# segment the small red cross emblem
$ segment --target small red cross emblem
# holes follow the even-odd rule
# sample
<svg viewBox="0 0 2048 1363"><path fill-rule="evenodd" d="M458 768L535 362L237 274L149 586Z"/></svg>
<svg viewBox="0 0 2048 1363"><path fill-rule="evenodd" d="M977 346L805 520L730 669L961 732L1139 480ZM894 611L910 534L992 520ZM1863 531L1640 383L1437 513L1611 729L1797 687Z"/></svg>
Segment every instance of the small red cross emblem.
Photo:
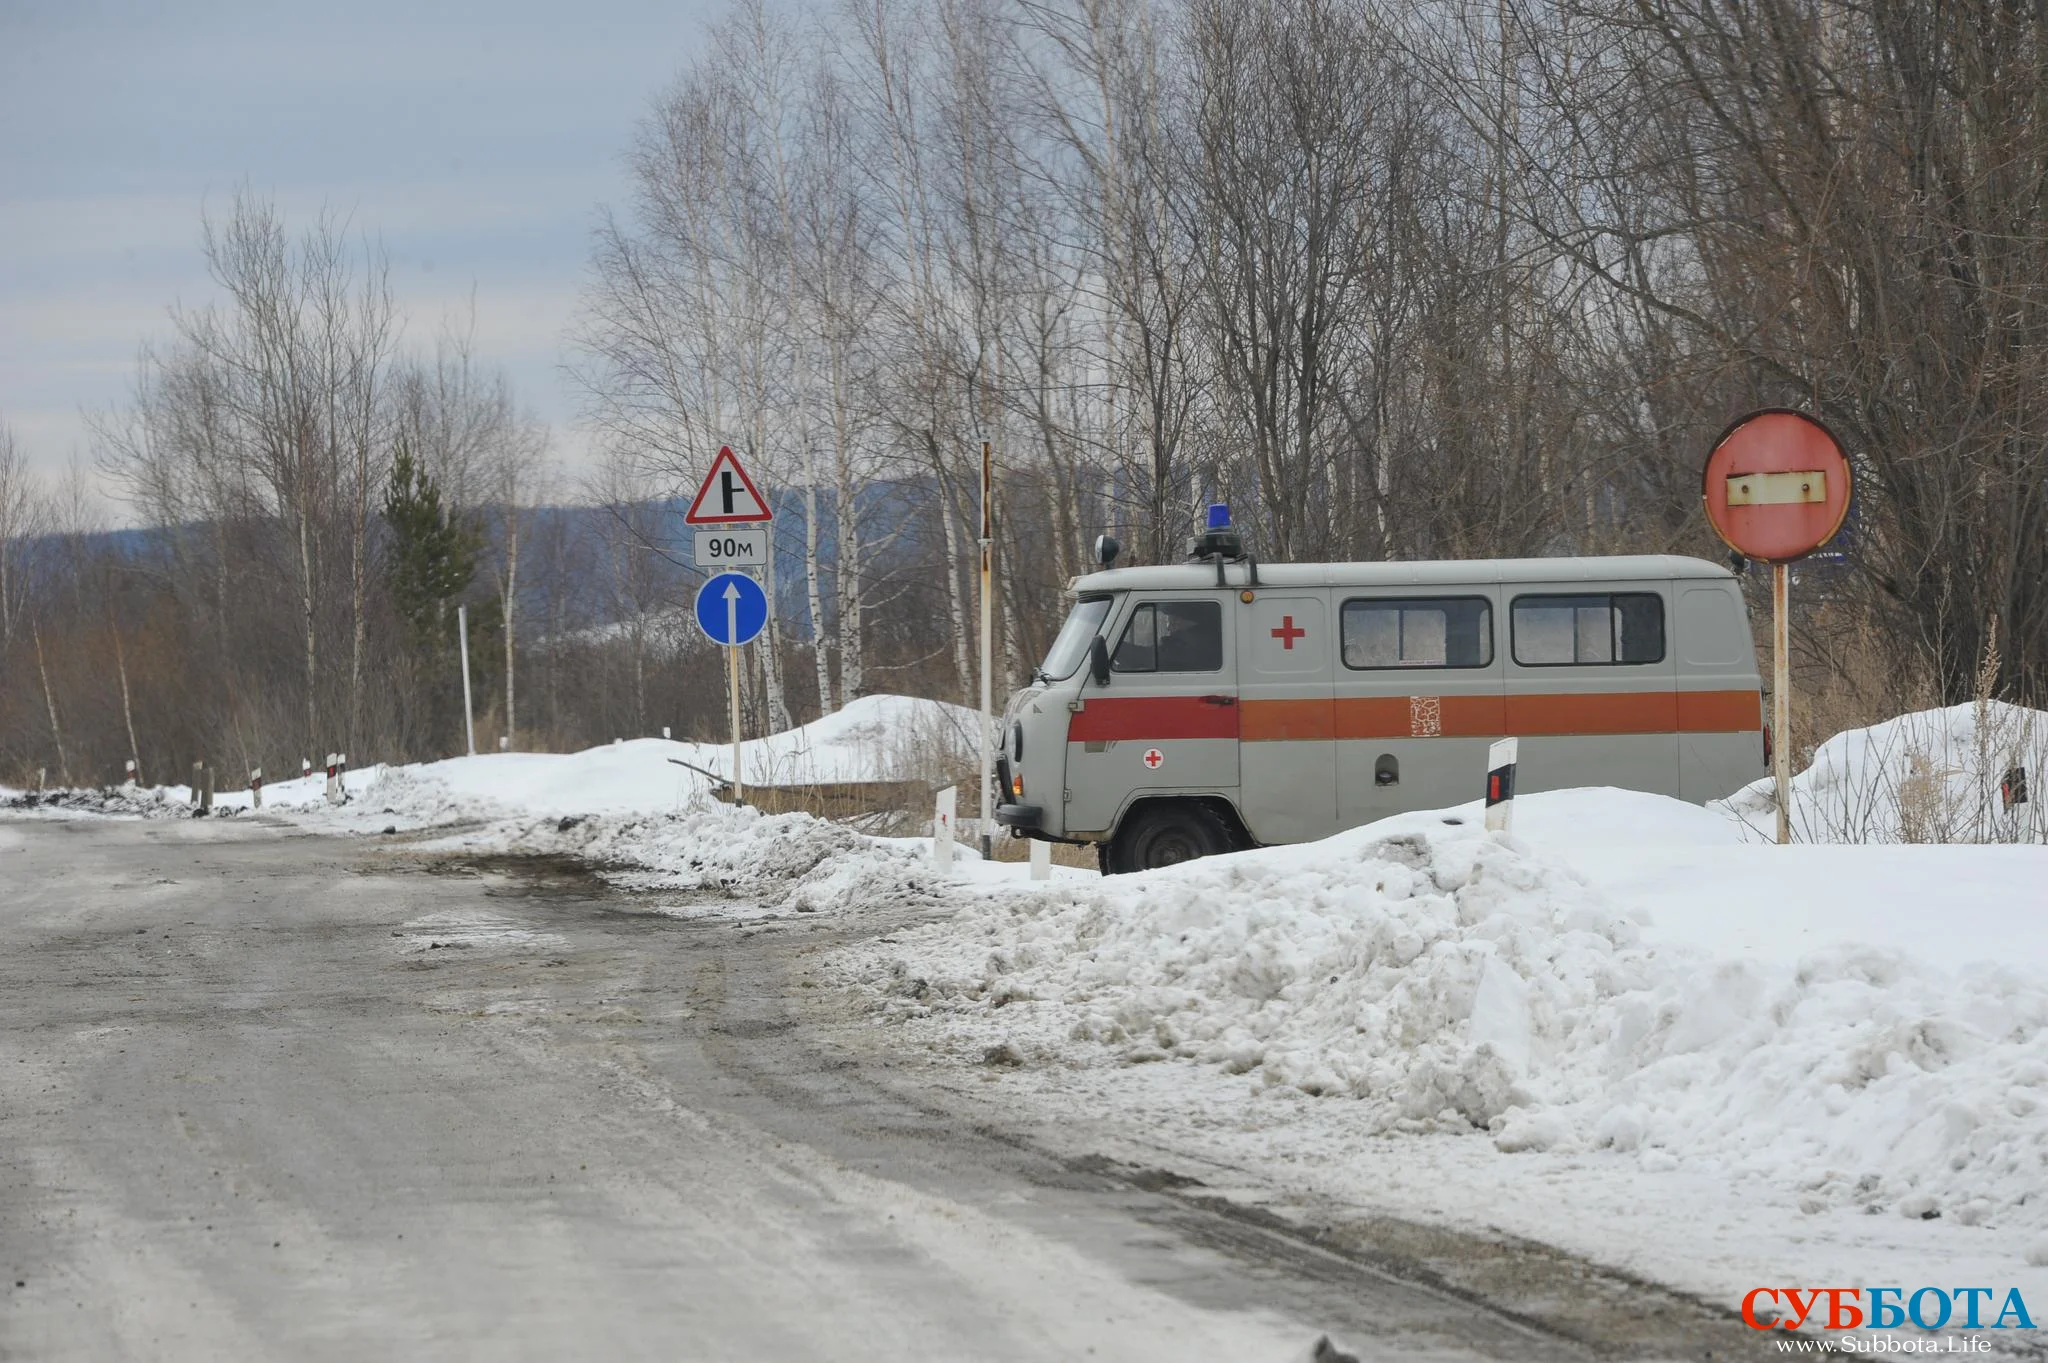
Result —
<svg viewBox="0 0 2048 1363"><path fill-rule="evenodd" d="M1142 758L1143 763L1150 769L1156 769L1163 764L1163 755L1159 749L1155 747L1147 749Z"/></svg>
<svg viewBox="0 0 2048 1363"><path fill-rule="evenodd" d="M1306 631L1295 626L1291 614L1283 616L1283 627L1271 631L1272 637L1282 640L1284 649L1291 651L1294 640L1305 637Z"/></svg>

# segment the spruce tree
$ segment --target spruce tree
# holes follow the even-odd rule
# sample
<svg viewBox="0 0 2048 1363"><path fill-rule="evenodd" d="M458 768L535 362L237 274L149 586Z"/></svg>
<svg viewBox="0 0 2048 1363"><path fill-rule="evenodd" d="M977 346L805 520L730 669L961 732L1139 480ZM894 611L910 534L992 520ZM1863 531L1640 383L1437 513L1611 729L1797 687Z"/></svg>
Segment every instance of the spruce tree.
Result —
<svg viewBox="0 0 2048 1363"><path fill-rule="evenodd" d="M449 517L441 502L440 488L414 458L408 444L401 439L396 450L382 513L390 534L388 577L394 605L406 626L413 649L420 655L438 655L453 642L447 623L447 605L466 592L473 578L480 547L477 535Z"/></svg>

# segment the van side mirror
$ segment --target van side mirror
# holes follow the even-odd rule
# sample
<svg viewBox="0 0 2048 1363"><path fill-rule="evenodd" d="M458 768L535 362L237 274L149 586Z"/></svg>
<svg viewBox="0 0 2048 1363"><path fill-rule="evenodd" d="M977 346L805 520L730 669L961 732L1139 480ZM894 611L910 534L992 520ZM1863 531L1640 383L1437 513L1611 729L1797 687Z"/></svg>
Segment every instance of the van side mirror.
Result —
<svg viewBox="0 0 2048 1363"><path fill-rule="evenodd" d="M1091 676L1096 685L1106 687L1111 681L1110 655L1106 644L1100 635L1091 638L1089 650Z"/></svg>

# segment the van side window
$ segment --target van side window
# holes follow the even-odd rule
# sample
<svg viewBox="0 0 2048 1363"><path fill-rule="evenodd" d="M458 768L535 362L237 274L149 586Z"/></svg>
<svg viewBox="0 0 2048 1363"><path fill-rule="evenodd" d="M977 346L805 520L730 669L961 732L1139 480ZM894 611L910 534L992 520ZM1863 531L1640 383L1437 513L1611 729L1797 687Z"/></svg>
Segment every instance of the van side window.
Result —
<svg viewBox="0 0 2048 1363"><path fill-rule="evenodd" d="M1661 662L1666 654L1663 599L1653 592L1530 596L1515 597L1511 610L1512 651L1516 663L1525 666L1644 664Z"/></svg>
<svg viewBox="0 0 2048 1363"><path fill-rule="evenodd" d="M1146 602L1136 607L1111 658L1112 670L1119 672L1208 672L1222 669L1221 604L1211 601Z"/></svg>
<svg viewBox="0 0 2048 1363"><path fill-rule="evenodd" d="M1388 668L1482 668L1492 665L1491 605L1485 598L1412 598L1345 601L1341 614L1342 657L1346 667L1356 670Z"/></svg>

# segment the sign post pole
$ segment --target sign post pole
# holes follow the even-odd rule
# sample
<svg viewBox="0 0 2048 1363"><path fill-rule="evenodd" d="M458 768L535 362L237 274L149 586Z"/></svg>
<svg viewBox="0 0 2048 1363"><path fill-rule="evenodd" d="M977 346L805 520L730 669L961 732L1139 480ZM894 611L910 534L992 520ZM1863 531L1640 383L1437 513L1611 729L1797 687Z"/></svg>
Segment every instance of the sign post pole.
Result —
<svg viewBox="0 0 2048 1363"><path fill-rule="evenodd" d="M458 605L458 626L460 661L461 666L467 742L467 755L476 756L473 711L467 642L466 605Z"/></svg>
<svg viewBox="0 0 2048 1363"><path fill-rule="evenodd" d="M1772 565L1773 629L1773 764L1777 805L1776 838L1780 845L1790 844L1790 755L1789 732L1790 691L1789 668L1789 569L1787 563L1779 562Z"/></svg>
<svg viewBox="0 0 2048 1363"><path fill-rule="evenodd" d="M730 779L735 804L743 803L744 785L740 695L740 649L760 635L767 623L769 603L765 592L753 578L739 572L725 572L708 579L698 590L693 609L700 628L710 642L726 650L732 749Z"/></svg>
<svg viewBox="0 0 2048 1363"><path fill-rule="evenodd" d="M729 681L729 702L732 744L732 778L734 805L743 804L743 780L741 751L740 682L737 606L739 594L736 588L729 584L724 594L727 619L727 639L733 641L727 648Z"/></svg>

